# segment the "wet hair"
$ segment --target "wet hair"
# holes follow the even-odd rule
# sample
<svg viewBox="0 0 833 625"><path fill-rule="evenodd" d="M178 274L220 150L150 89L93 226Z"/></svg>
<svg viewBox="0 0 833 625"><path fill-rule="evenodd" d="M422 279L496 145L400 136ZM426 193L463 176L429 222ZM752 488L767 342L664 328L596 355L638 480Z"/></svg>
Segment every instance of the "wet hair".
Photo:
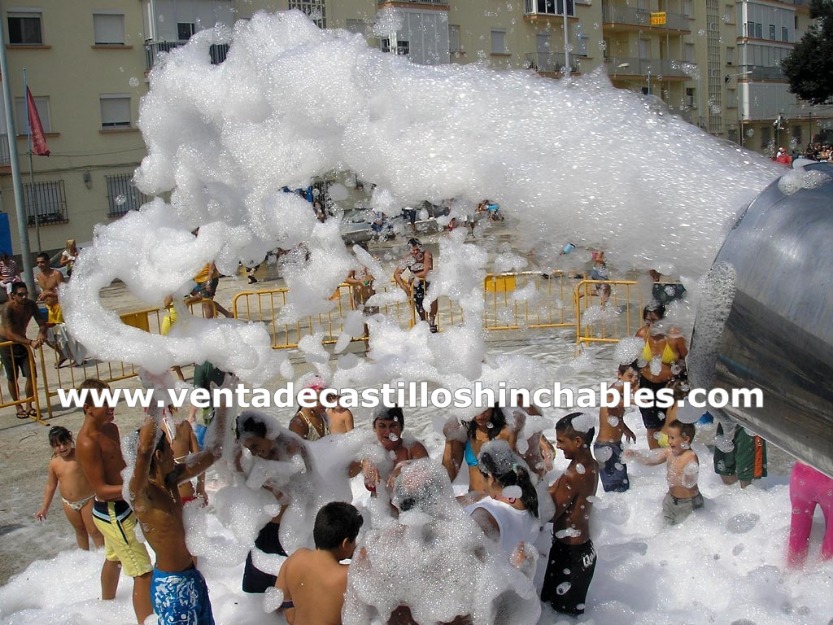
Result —
<svg viewBox="0 0 833 625"><path fill-rule="evenodd" d="M49 442L51 447L55 447L60 444L65 443L73 443L73 435L68 429L62 426L53 426L48 433Z"/></svg>
<svg viewBox="0 0 833 625"><path fill-rule="evenodd" d="M419 239L415 238L411 238L407 242L409 246L416 246L421 247L422 245Z"/></svg>
<svg viewBox="0 0 833 625"><path fill-rule="evenodd" d="M667 425L667 427L677 429L681 436L685 437L691 442L694 438L696 434L696 430L695 425L691 423L687 423L677 420Z"/></svg>
<svg viewBox="0 0 833 625"><path fill-rule="evenodd" d="M19 288L26 288L28 292L28 288L25 282L18 280L11 284L10 291L13 295Z"/></svg>
<svg viewBox="0 0 833 625"><path fill-rule="evenodd" d="M663 319L666 313L666 309L664 305L656 301L653 301L647 305L643 308L642 317L643 321L645 320L649 313L656 313L659 319Z"/></svg>
<svg viewBox="0 0 833 625"><path fill-rule="evenodd" d="M517 456L505 454L500 455L496 454L487 445L478 457L478 468L484 476L491 475L501 487L518 486L522 490L521 500L529 512L538 518L538 496L529 474L528 466ZM509 450L508 443L505 449ZM511 463L506 462L511 459Z"/></svg>
<svg viewBox="0 0 833 625"><path fill-rule="evenodd" d="M352 504L336 501L324 505L318 512L315 519L313 531L313 537L316 549L327 550L337 549L346 540L351 542L355 540L363 523L363 518L357 509Z"/></svg>
<svg viewBox="0 0 833 625"><path fill-rule="evenodd" d="M629 369L633 369L637 374L639 371L638 363L635 359L633 362L619 365L618 370L619 375L624 375Z"/></svg>
<svg viewBox="0 0 833 625"><path fill-rule="evenodd" d="M94 378L88 378L81 383L78 387L78 391L89 390L104 391L109 389L109 385L101 380ZM87 394L84 401L84 407L89 406L95 406L92 402L92 397L88 394Z"/></svg>
<svg viewBox="0 0 833 625"><path fill-rule="evenodd" d="M575 428L572 421L577 417L582 417L585 413L575 412L562 417L555 425L556 432L563 432L571 437L575 436L581 438L585 445L589 447L595 435L595 427L590 427L586 432Z"/></svg>
<svg viewBox="0 0 833 625"><path fill-rule="evenodd" d="M384 406L379 406L374 412L372 416L372 424L375 424L377 420L394 420L398 422L400 428L404 430L404 415L401 407L395 406L390 407Z"/></svg>
<svg viewBox="0 0 833 625"><path fill-rule="evenodd" d="M250 414L243 413L239 416L235 425L235 437L238 439L249 436L256 436L262 438L267 438L267 427L264 421Z"/></svg>
<svg viewBox="0 0 833 625"><path fill-rule="evenodd" d="M43 252L42 252L38 254L37 253L36 260L43 259L48 263L50 262L50 257L47 253Z"/></svg>
<svg viewBox="0 0 833 625"><path fill-rule="evenodd" d="M506 425L506 419L498 402L494 404L490 417L490 422L492 423L493 427L488 430L488 435L490 440L496 438ZM477 427L477 422L473 419L466 423L468 439L474 438Z"/></svg>

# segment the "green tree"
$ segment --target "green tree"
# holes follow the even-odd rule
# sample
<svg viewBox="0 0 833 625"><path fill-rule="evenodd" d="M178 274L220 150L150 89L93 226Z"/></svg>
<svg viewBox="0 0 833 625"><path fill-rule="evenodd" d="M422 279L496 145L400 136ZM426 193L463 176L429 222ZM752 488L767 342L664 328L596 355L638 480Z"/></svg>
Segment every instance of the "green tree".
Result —
<svg viewBox="0 0 833 625"><path fill-rule="evenodd" d="M811 0L810 9L810 18L819 21L812 25L797 44L792 52L781 63L782 69L789 82L789 91L802 99L815 105L833 102L833 0Z"/></svg>

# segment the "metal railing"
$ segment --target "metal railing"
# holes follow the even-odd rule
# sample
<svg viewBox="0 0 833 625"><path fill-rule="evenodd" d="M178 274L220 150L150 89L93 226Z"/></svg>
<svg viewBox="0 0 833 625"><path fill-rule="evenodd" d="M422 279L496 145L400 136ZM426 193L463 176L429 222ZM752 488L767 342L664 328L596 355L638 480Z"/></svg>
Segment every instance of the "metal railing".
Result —
<svg viewBox="0 0 833 625"><path fill-rule="evenodd" d="M15 406L19 416L25 415L24 404L34 404L35 415L24 416L43 423L43 418L41 414L38 387L36 383L37 373L36 359L32 347L11 341L0 341L0 348L4 353L3 359L13 368L11 372L3 371L4 376L15 380L10 384L15 384L17 388L17 400L12 395L6 396L6 385L0 385L0 408ZM21 393L19 378L23 377L17 361L20 350L25 350L28 361L27 364L30 375L34 377L33 384L33 394L28 396L22 396L25 392L25 386ZM41 363L43 366L43 357L41 349ZM5 370L6 363L2 366Z"/></svg>
<svg viewBox="0 0 833 625"><path fill-rule="evenodd" d="M157 62L161 53L168 53L178 47L185 45L188 41L176 41L172 42L166 41L157 42L149 41L145 43L146 61L146 69L150 71ZM211 59L211 63L216 65L224 62L227 56L229 48L229 44L215 44L210 46L209 53Z"/></svg>
<svg viewBox="0 0 833 625"><path fill-rule="evenodd" d="M540 53L527 53L525 56L527 66L540 72L557 73L562 72L565 67L565 54L560 52ZM579 72L577 55L571 53L570 58L570 72Z"/></svg>
<svg viewBox="0 0 833 625"><path fill-rule="evenodd" d="M608 73L624 76L634 75L643 77L647 80L649 72L652 79L661 80L669 78L689 78L696 70L695 64L673 59L659 59L653 58L643 59L632 57L607 57L604 62L609 66Z"/></svg>
<svg viewBox="0 0 833 625"><path fill-rule="evenodd" d="M514 272L486 275L483 286L483 328L489 332L565 328L575 329L577 343L612 343L634 335L641 325L641 312L649 296L637 287L637 282L626 280L595 281L569 277L561 273ZM337 343L345 332L348 316L359 307L361 300L349 284L343 283L332 294L328 311L290 322L281 319L292 299L287 288L238 292L231 301L235 318L266 325L274 349L295 349L304 337L319 334L323 345ZM40 368L34 396L15 400L4 397L0 387L0 408L32 402L36 407L38 420L43 420L39 409L44 401L49 417L53 414L52 399L59 389L76 388L83 380L93 377L109 383L137 376L139 367L129 363L88 360L75 367L56 368L47 365L43 345L37 357L27 346L21 346L29 350L29 366L32 371L39 360ZM416 317L411 300L392 282L377 289L379 305L363 312L383 315L403 327L413 327ZM122 323L153 334L162 333L167 310L148 308L121 315ZM464 321L462 310L456 303L443 296L439 298L437 324L440 330L458 325ZM349 341L364 341L368 337L351 335ZM0 348L11 346L12 342L2 342Z"/></svg>
<svg viewBox="0 0 833 625"><path fill-rule="evenodd" d="M683 31L690 31L691 27L691 21L687 16L675 13L665 12L666 21L665 25L651 25L651 12L640 8L606 4L603 7L603 20L605 24L623 24L643 27L644 28L654 28Z"/></svg>

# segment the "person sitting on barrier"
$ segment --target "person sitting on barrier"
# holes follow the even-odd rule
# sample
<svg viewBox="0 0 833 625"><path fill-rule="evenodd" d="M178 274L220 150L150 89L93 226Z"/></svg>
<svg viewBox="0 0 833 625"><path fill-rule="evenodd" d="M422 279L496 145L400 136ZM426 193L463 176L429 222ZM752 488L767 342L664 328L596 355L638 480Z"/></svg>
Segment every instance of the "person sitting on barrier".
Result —
<svg viewBox="0 0 833 625"><path fill-rule="evenodd" d="M85 359L85 350L82 345L71 337L66 328L57 295L49 292L43 299L47 309L47 337L45 342L56 352L57 359L54 368L59 369L68 358L70 366L79 366Z"/></svg>
<svg viewBox="0 0 833 625"><path fill-rule="evenodd" d="M637 332L637 336L645 339L645 345L638 361L640 368L639 389L648 389L655 397L656 391L666 387L677 377L683 377L685 370L685 358L688 352L685 340L679 333L679 328L667 327L661 321L666 309L661 305L647 305L642 312L645 325ZM665 418L665 412L659 407L639 407L646 428L649 448L655 449L660 446L657 438L662 428Z"/></svg>
<svg viewBox="0 0 833 625"><path fill-rule="evenodd" d="M593 266L590 273L590 279L596 281L607 281L610 279L609 272L606 266L605 256L603 251L592 251ZM611 294L611 288L610 284L597 284L595 287L595 292L600 298L600 306L604 308Z"/></svg>
<svg viewBox="0 0 833 625"><path fill-rule="evenodd" d="M30 352L27 348L37 349L45 342L47 333L46 320L39 315L37 305L30 299L26 284L18 281L12 284L11 299L2 309L0 316L0 338L15 344L0 346L0 359L6 374L10 396L13 402L20 401L17 377L21 372L26 379L24 394L28 401L28 405L25 409L22 404L16 403L17 418L38 417L38 413L33 404L34 398L34 382L36 375L33 358L30 364ZM26 335L27 328L33 317L39 326L37 339L28 339Z"/></svg>
<svg viewBox="0 0 833 625"><path fill-rule="evenodd" d="M426 321L426 312L423 304L430 285L429 277L431 272L434 268L433 257L432 253L424 248L419 239L413 238L408 241L409 249L408 255L401 261L394 273L394 280L413 300L413 306L421 321ZM430 311L428 315L429 328L432 333L437 333L436 317L438 310L438 302L436 298L430 305ZM406 268L411 272L411 279L407 283L401 276Z"/></svg>
<svg viewBox="0 0 833 625"><path fill-rule="evenodd" d="M13 284L19 280L19 271L15 259L9 256L7 252L3 251L0 255L0 283L5 289L10 296L12 293Z"/></svg>
<svg viewBox="0 0 833 625"><path fill-rule="evenodd" d="M479 413L469 421L461 423L457 418L450 418L442 429L446 439L442 461L451 481L455 481L464 460L469 469L469 492L474 491L485 492L486 482L478 467L478 456L483 446L491 440L500 439L507 441L512 449L516 451L516 433L507 424L506 418L500 406L496 404Z"/></svg>

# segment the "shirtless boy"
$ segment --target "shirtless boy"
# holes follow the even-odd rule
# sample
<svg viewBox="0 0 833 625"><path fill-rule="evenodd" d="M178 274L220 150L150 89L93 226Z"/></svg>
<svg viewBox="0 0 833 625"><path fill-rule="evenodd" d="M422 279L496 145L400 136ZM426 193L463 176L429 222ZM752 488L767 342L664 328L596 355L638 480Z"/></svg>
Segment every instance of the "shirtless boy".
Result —
<svg viewBox="0 0 833 625"><path fill-rule="evenodd" d="M282 565L275 585L283 594L283 602L278 610L284 613L289 625L340 625L345 592L347 588L348 566L339 562L351 558L355 550L357 536L364 520L356 508L350 504L341 502L331 502L322 507L316 516L313 534L316 549L299 548Z"/></svg>
<svg viewBox="0 0 833 625"><path fill-rule="evenodd" d="M40 272L35 276L41 291L37 301L43 301L47 295L54 294L57 298L58 292L58 287L64 282L63 275L60 271L53 269L50 264L50 258L48 254L44 253L39 253L36 258L36 263Z"/></svg>
<svg viewBox="0 0 833 625"><path fill-rule="evenodd" d="M635 436L624 420L624 385L628 382L631 386L631 393L635 392L639 379L639 373L635 365L619 365L618 378L613 387L621 394L619 404L614 407L601 407L599 413L599 433L593 447L595 456L603 465L600 470L600 478L605 492L624 492L628 490L629 484L626 465L622 461L622 440L623 436L631 442L635 442Z"/></svg>
<svg viewBox="0 0 833 625"><path fill-rule="evenodd" d="M633 459L642 464L650 466L667 463L667 479L669 490L663 501L663 514L667 524L674 525L680 523L694 511L704 506L704 500L698 489L699 461L697 455L691 448L691 442L695 435L695 428L693 424L676 421L668 426L668 447L641 453L628 449L623 455L628 460Z"/></svg>
<svg viewBox="0 0 833 625"><path fill-rule="evenodd" d="M33 381L37 373L30 365L29 353L26 346L36 349L46 341L47 331L46 320L39 317L36 303L28 298L28 289L25 283L17 281L11 285L9 302L0 311L0 340L13 342L16 344L0 347L0 359L6 374L10 396L13 401L20 401L17 377L21 372L26 379L24 392L27 398L34 398ZM17 418L37 417L37 412L30 401L26 410L21 404L17 404ZM28 339L26 333L29 323L34 318L40 328L36 339Z"/></svg>
<svg viewBox="0 0 833 625"><path fill-rule="evenodd" d="M102 599L110 600L115 597L121 569L133 579L133 605L137 619L140 624L153 613L150 595L152 566L145 545L137 540L135 533L136 518L129 504L122 499L123 482L121 472L126 465L121 452L119 429L113 422L115 409L100 401L98 406L94 405L93 397L88 395L83 406L85 418L76 440L76 454L82 469L96 496L93 513L95 525L104 536L105 550L105 560L101 575ZM97 379L87 379L79 387L79 391L104 390L109 389L108 385Z"/></svg>
<svg viewBox="0 0 833 625"><path fill-rule="evenodd" d="M374 494L378 486L383 480L387 480L394 468L405 461L429 457L428 451L420 441L413 439L403 440L404 420L404 415L401 408L396 406L390 408L382 406L373 413L373 430L379 444L384 450L387 457L391 459L392 463L379 466L369 459L363 459L360 464L361 471L364 475L365 487ZM350 472L351 477L359 473L359 463L354 463Z"/></svg>
<svg viewBox="0 0 833 625"><path fill-rule="evenodd" d="M591 454L590 447L594 434L592 417L583 413L571 413L559 420L556 425L556 445L570 462L564 473L550 486L549 491L556 509L553 519L553 540L540 599L549 603L557 612L570 615L583 614L586 596L594 573L596 562L596 553L589 535L589 520L592 509L591 497L595 495L598 483L598 465ZM563 592L565 582L569 587Z"/></svg>
<svg viewBox="0 0 833 625"><path fill-rule="evenodd" d="M159 432L155 419L149 415L139 432L135 468L129 485L133 500L133 506L145 536L156 554L156 563L152 574L151 593L154 610L161 625L176 625L180 623L191 623L195 625L214 625L206 583L186 545L179 485L201 474L210 467L222 452L222 434L216 437L210 448L193 455L185 462L177 462L167 436ZM220 407L212 424L213 432L225 432L226 408ZM190 429L190 425L185 420L184 425Z"/></svg>

